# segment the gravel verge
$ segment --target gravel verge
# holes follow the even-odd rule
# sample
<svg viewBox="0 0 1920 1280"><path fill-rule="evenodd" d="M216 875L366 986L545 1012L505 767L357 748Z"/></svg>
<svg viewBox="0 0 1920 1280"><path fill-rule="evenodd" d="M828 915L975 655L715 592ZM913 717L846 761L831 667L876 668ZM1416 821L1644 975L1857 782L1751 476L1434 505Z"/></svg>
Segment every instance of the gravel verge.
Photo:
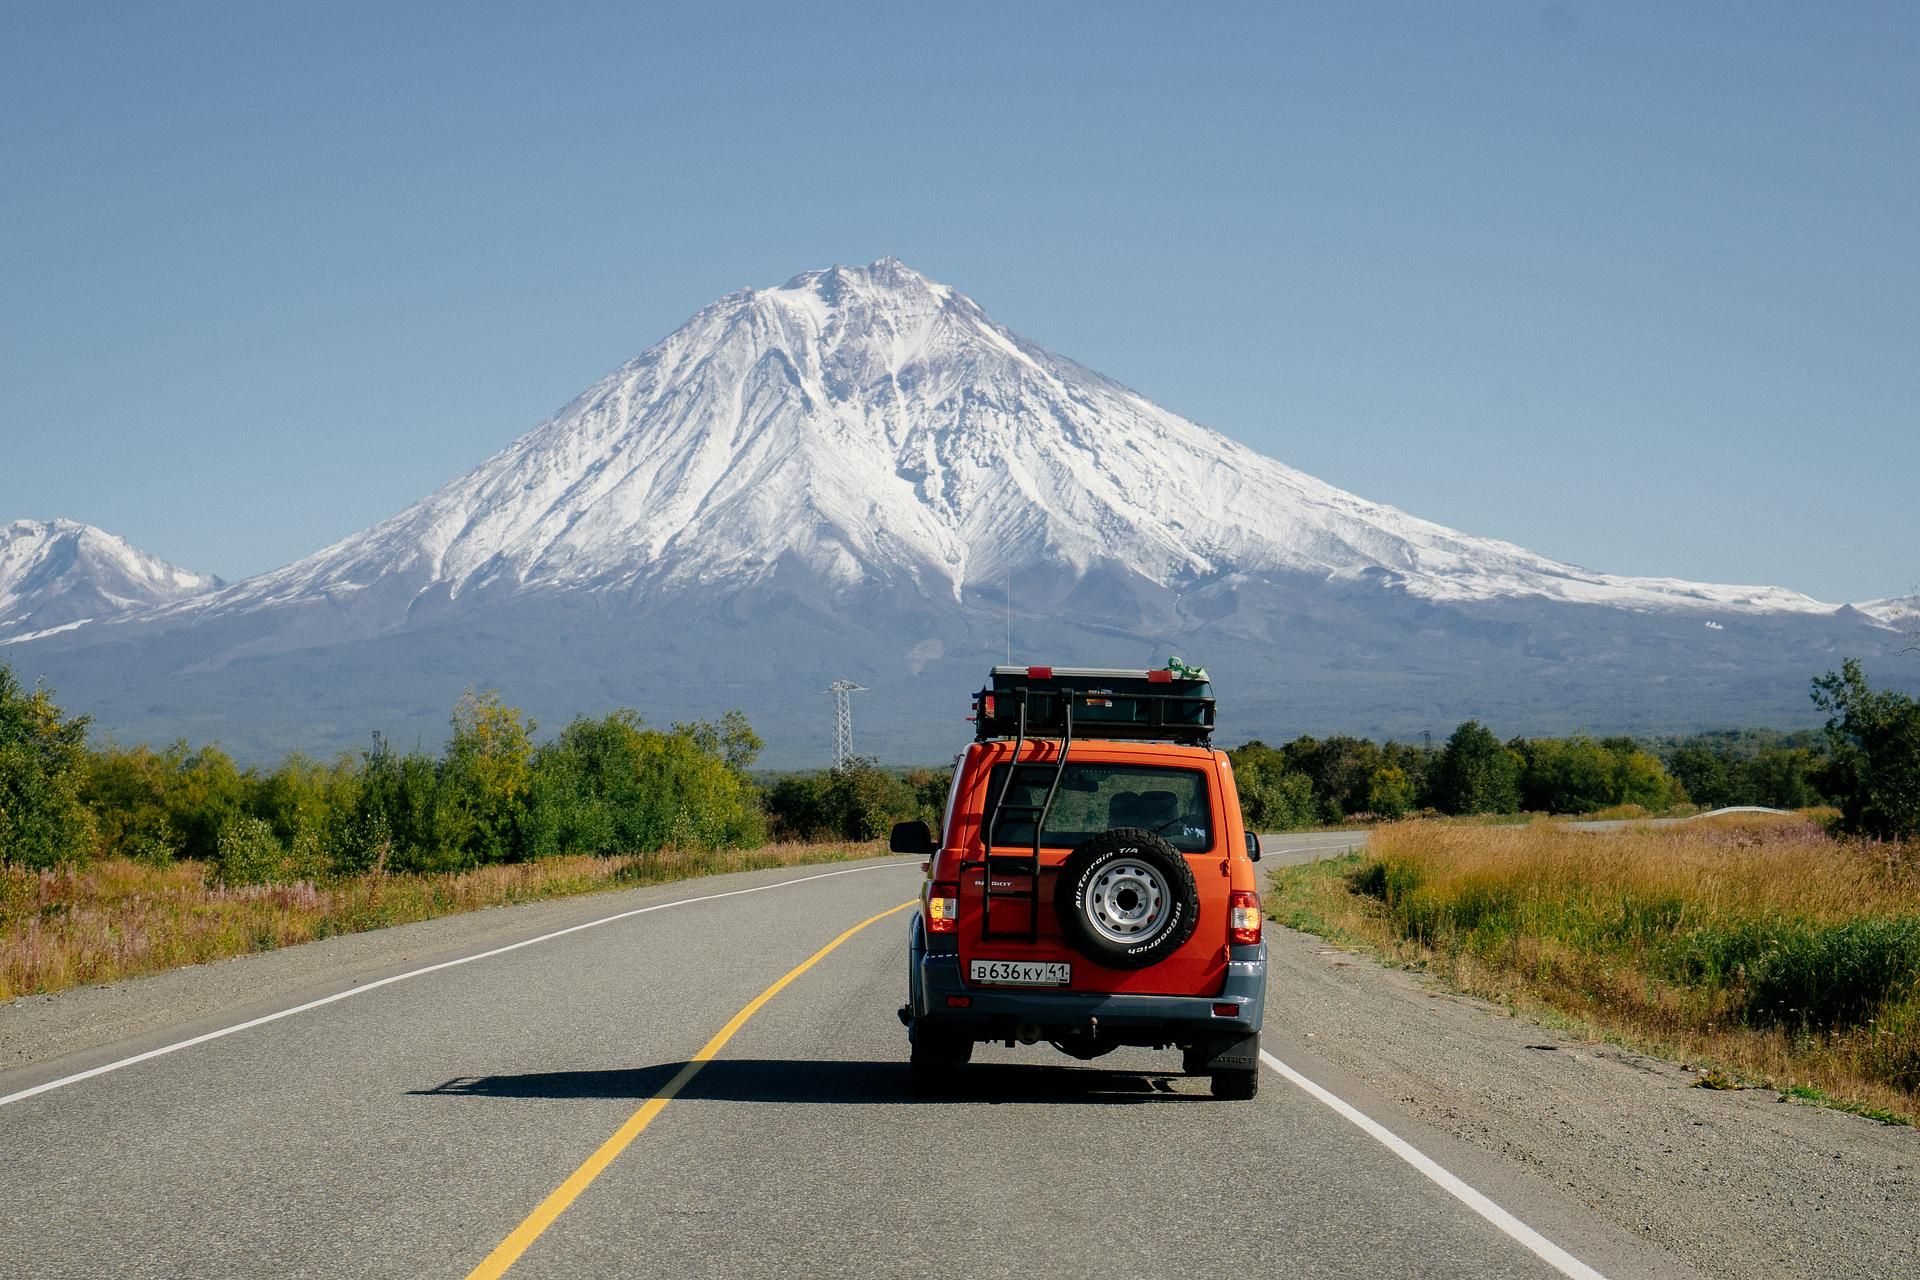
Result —
<svg viewBox="0 0 1920 1280"><path fill-rule="evenodd" d="M1782 1098L1772 1090L1719 1091L1695 1087L1699 1076L1676 1064L1607 1044L1578 1040L1489 1003L1442 990L1429 978L1390 968L1304 933L1270 925L1271 981L1269 1026L1279 1020L1288 1036L1429 1127L1549 1182L1609 1221L1709 1277L1817 1276L1911 1280L1920 1270L1920 1132Z"/></svg>

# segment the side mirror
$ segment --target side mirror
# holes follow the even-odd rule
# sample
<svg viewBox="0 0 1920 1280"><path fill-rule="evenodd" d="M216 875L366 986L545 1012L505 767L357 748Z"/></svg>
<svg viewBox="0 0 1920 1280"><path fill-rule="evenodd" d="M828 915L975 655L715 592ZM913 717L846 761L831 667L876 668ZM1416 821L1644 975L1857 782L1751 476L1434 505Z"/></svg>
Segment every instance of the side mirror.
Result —
<svg viewBox="0 0 1920 1280"><path fill-rule="evenodd" d="M1245 838L1249 860L1256 862L1260 860L1262 851L1259 836L1251 832L1246 832Z"/></svg>
<svg viewBox="0 0 1920 1280"><path fill-rule="evenodd" d="M889 850L895 853L928 855L937 851L928 824L919 821L897 823L892 827L889 839Z"/></svg>

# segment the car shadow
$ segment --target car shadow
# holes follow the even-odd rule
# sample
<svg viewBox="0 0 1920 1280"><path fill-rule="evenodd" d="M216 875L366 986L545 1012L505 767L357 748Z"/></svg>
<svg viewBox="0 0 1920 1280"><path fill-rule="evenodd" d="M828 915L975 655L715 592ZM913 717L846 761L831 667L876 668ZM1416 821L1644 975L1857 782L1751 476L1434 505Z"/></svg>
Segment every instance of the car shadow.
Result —
<svg viewBox="0 0 1920 1280"><path fill-rule="evenodd" d="M916 1093L905 1062L734 1059L710 1059L676 1094L677 1098L746 1102L822 1104L982 1103L997 1104L1077 1102L1110 1106L1204 1101L1204 1094L1175 1092L1176 1074L1023 1064L971 1064L955 1071L950 1086L929 1094ZM520 1099L644 1099L652 1097L688 1065L681 1061L648 1066L453 1078L435 1087L409 1091L414 1096Z"/></svg>

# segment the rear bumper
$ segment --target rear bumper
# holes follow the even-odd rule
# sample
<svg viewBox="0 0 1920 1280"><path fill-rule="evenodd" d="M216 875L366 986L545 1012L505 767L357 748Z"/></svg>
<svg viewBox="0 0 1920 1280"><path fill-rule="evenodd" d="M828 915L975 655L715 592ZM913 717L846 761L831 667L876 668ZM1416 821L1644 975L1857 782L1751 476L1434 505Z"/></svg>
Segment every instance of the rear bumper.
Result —
<svg viewBox="0 0 1920 1280"><path fill-rule="evenodd" d="M910 927L909 1017L978 1040L1004 1039L1055 1040L1092 1034L1115 1043L1157 1045L1237 1040L1260 1032L1263 1020L1267 978L1265 944L1232 947L1224 986L1217 995L1185 996L1005 989L970 985L962 980L957 953L930 951L917 914ZM1238 1006L1234 1016L1216 1014L1215 1004ZM951 1006L949 998L968 1000L966 1007Z"/></svg>

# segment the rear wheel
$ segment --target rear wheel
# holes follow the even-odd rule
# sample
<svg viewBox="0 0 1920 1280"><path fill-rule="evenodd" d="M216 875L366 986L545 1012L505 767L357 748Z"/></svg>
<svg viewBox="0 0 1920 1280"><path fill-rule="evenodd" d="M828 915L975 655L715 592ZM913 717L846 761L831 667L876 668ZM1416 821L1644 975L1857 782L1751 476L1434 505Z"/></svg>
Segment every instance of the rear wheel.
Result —
<svg viewBox="0 0 1920 1280"><path fill-rule="evenodd" d="M951 1087L956 1070L970 1060L973 1047L972 1039L916 1024L909 1027L910 1045L910 1067L914 1089L919 1093L937 1092Z"/></svg>
<svg viewBox="0 0 1920 1280"><path fill-rule="evenodd" d="M1211 1091L1213 1098L1225 1100L1247 1100L1256 1097L1260 1077L1257 1071L1244 1071L1216 1072L1211 1075Z"/></svg>

